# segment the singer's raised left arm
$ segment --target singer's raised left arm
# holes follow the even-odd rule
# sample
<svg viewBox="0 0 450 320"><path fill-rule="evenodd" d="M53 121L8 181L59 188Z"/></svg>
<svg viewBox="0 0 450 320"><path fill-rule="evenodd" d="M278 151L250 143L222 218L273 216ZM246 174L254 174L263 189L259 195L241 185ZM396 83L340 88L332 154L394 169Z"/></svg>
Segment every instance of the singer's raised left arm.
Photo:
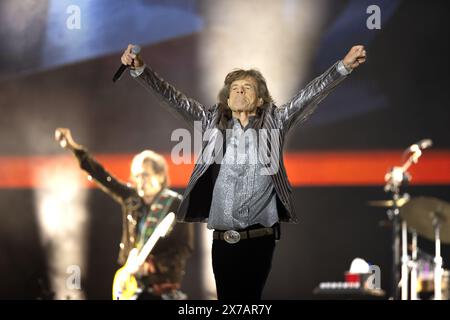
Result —
<svg viewBox="0 0 450 320"><path fill-rule="evenodd" d="M356 68L366 60L366 52L363 46L359 45L353 47L343 59L337 62L322 74L313 80L292 99L287 103L276 109L276 116L284 129L287 130L297 123L305 121L314 111L319 103L331 93L335 87L345 79L347 75L351 73Z"/></svg>

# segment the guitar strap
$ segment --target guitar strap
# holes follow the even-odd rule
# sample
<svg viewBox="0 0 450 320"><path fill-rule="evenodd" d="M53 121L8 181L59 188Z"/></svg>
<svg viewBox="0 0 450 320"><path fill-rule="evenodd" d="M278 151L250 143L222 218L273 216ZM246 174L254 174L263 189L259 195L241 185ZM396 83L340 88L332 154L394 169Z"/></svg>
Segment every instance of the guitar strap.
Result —
<svg viewBox="0 0 450 320"><path fill-rule="evenodd" d="M155 201L151 204L149 209L144 217L140 221L138 230L139 234L139 239L136 246L140 251L143 246L153 233L156 227L164 218L168 214L173 202L175 198L169 195L163 191L159 195Z"/></svg>

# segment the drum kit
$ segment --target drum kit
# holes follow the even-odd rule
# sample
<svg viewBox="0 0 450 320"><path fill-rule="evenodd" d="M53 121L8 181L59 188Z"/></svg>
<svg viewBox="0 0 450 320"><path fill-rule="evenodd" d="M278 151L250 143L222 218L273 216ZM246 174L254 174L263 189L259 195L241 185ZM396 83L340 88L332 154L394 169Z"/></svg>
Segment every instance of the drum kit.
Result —
<svg viewBox="0 0 450 320"><path fill-rule="evenodd" d="M412 177L407 171L412 164L418 162L423 150L431 146L431 140L425 139L411 146L406 151L412 154L402 166L391 168L385 176L385 191L391 193L393 199L377 201L369 201L369 205L386 208L388 217L392 226L392 285L391 289L392 299L414 300L431 298L435 300L450 300L449 271L443 269L443 260L441 254L441 244L450 244L450 203L433 197L417 197L411 198L407 193L400 195L400 190ZM434 257L418 248L418 236L435 242ZM411 233L411 244L408 246L408 233Z"/></svg>
<svg viewBox="0 0 450 320"><path fill-rule="evenodd" d="M450 244L450 203L444 201L433 197L423 197L409 198L407 195L399 199L396 208L392 200L382 201L370 201L369 205L389 208L391 218L393 214L392 209L397 210L401 220L401 258L397 247L399 237L397 234L394 240L394 262L393 287L393 292L397 292L400 283L401 291L401 299L405 300L409 299L414 300L433 296L434 300L449 300L449 271L442 268L443 264L443 260L441 254L441 243ZM418 248L418 235L424 238L435 242L435 253L434 257ZM409 246L407 242L408 230L411 234L411 243ZM398 282L398 270L401 269L401 278ZM399 268L399 261L401 261L401 267ZM408 285L411 287L408 293Z"/></svg>

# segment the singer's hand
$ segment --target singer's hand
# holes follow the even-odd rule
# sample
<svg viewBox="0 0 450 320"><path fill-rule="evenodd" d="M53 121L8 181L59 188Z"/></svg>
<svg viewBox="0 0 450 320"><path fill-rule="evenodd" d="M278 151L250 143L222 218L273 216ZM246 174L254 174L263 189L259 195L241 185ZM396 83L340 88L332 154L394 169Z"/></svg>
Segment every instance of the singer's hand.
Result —
<svg viewBox="0 0 450 320"><path fill-rule="evenodd" d="M361 45L357 45L352 47L345 57L344 56L343 62L346 68L352 70L356 68L360 65L364 63L366 60L366 52L364 46Z"/></svg>
<svg viewBox="0 0 450 320"><path fill-rule="evenodd" d="M63 148L67 148L72 150L77 149L82 149L82 146L78 144L73 140L70 129L64 128L57 128L55 131L55 139Z"/></svg>
<svg viewBox="0 0 450 320"><path fill-rule="evenodd" d="M131 50L133 46L132 44L129 44L127 48L121 57L121 60L122 64L130 66L133 69L141 67L144 65L144 61L141 59L140 55L136 55L131 52Z"/></svg>

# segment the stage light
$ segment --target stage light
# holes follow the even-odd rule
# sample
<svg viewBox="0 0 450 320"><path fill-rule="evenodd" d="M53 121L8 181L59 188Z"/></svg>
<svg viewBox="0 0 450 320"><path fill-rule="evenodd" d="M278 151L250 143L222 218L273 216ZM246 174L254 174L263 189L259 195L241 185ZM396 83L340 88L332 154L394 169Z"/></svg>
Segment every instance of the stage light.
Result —
<svg viewBox="0 0 450 320"><path fill-rule="evenodd" d="M325 3L321 1L281 1L265 0L241 1L231 0L229 1L208 1L204 5L206 24L205 32L201 32L199 46L199 66L201 70L201 88L204 92L204 96L214 99L221 88L226 74L236 68L255 68L262 72L267 81L269 89L274 99L280 104L287 101L295 95L304 81L311 80L306 78L315 54L314 50L320 38L320 31L325 18ZM210 104L214 104L216 100L210 100Z"/></svg>
<svg viewBox="0 0 450 320"><path fill-rule="evenodd" d="M41 236L41 240L46 252L49 269L49 277L54 294L54 299L84 299L84 293L81 286L81 281L85 267L85 234L87 219L85 204L85 190L82 186L84 179L76 165L61 158L57 158L53 161L36 165L33 178L40 187L35 189L35 200Z"/></svg>
<svg viewBox="0 0 450 320"><path fill-rule="evenodd" d="M202 276L201 280L202 292L203 298L210 300L217 299L215 283L212 267L211 246L212 248L212 230L208 230L203 224L200 235L201 239L200 241L201 247L200 246L201 254L201 260Z"/></svg>

